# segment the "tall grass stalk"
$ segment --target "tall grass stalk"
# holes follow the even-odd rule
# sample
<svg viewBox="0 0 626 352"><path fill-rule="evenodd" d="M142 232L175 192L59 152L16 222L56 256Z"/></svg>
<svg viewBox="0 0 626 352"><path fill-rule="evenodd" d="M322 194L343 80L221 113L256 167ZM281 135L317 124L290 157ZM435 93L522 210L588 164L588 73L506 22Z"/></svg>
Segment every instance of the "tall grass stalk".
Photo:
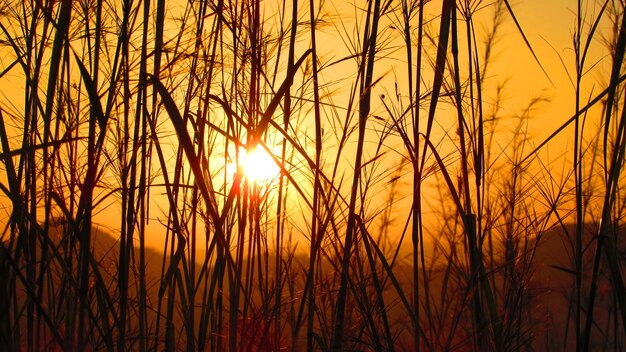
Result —
<svg viewBox="0 0 626 352"><path fill-rule="evenodd" d="M378 30L378 26L382 10L380 0L375 0L373 4L369 3L363 41L363 50L359 72L360 83L359 90L358 138L354 166L354 172L351 189L345 240L343 247L343 256L341 268L341 274L334 321L332 344L332 351L338 351L342 349L343 334L346 305L349 267L356 227L357 206L356 202L359 191L363 149L367 122L371 108L370 103L373 78L373 71L375 59Z"/></svg>

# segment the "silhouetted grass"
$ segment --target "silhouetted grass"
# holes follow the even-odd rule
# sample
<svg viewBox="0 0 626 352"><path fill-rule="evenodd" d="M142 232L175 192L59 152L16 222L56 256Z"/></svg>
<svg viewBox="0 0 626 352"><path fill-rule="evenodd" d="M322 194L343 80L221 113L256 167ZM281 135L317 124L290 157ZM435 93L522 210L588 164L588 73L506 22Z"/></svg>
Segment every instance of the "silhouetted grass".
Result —
<svg viewBox="0 0 626 352"><path fill-rule="evenodd" d="M1 0L0 5L0 88L5 96L0 106L1 205L6 211L0 245L0 350L279 351L412 350L621 350L626 345L626 295L623 279L625 209L622 171L626 150L626 112L624 101L626 18L621 1L578 1L573 20L572 110L554 118L558 127L542 141L532 137L529 125L550 98L539 93L528 102L514 101L511 106L525 106L513 117L503 110L508 82L495 68L498 37L507 24L548 84L570 89L552 78L511 1L368 1L361 4L288 1L25 1ZM253 179L237 161L256 148L266 151L281 172L268 180ZM556 159L547 152L550 147L561 153ZM558 143L574 138L567 150Z"/></svg>

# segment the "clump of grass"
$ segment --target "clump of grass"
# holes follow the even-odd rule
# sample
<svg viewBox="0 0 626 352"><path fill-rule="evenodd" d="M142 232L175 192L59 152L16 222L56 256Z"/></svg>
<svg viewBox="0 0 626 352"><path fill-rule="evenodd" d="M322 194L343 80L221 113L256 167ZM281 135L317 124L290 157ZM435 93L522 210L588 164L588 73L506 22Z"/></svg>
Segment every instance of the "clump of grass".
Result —
<svg viewBox="0 0 626 352"><path fill-rule="evenodd" d="M515 117L508 116L505 81L493 67L496 43L503 26L510 25L533 58L532 65L551 78L510 1L367 1L363 6L317 2L202 1L0 1L0 86L7 98L0 104L1 190L6 211L0 245L0 347L9 350L354 350L483 350L624 348L626 302L621 265L624 208L620 191L626 142L622 71L626 38L624 6L611 1L578 2L575 18L573 115L543 141L535 142L529 125L549 99L538 95ZM552 297L540 282L543 269L565 280L567 318L551 327L545 321L563 312L535 310ZM264 149L281 172L273 179L255 180L239 166L246 151ZM611 64L601 88L586 97L590 71L601 72L601 65L590 62L590 51L600 43ZM545 151L560 137L573 138L573 146L560 158L564 172L552 174L554 160ZM549 263L543 251L557 237L569 262ZM606 23L614 26L613 34L602 32Z"/></svg>

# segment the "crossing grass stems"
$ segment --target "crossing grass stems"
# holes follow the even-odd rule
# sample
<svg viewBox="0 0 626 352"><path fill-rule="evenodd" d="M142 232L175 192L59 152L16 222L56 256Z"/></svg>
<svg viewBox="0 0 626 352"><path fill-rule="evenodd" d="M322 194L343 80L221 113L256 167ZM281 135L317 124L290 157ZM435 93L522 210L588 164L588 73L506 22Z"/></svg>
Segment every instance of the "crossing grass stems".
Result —
<svg viewBox="0 0 626 352"><path fill-rule="evenodd" d="M506 82L493 77L494 50L503 24L513 24L518 40L535 59L533 64L548 75L510 1L443 0L439 1L374 0L340 9L354 17L333 16L334 5L325 2L224 0L0 1L1 80L20 80L21 101L0 105L0 135L3 176L0 186L7 209L0 248L0 345L6 350L231 350L477 350L522 350L544 347L585 351L598 347L621 349L626 342L626 296L622 274L624 200L622 170L626 145L623 66L626 30L623 2L578 0L574 36L574 115L541 143L530 143L529 122L548 99L539 95L511 122L501 113ZM533 281L544 236L555 236L560 228L571 263L554 269L565 274L568 319L561 325L549 326L536 307L541 298ZM275 180L250 180L239 170L231 175L225 167L239 156L239 148L265 148L280 168ZM585 97L592 45L603 44L611 67L600 91ZM563 135L574 138L560 176L553 175L545 149ZM323 41L334 32L345 56L325 56ZM389 62L402 62L403 79L390 80ZM352 67L353 71L334 82L337 68ZM151 241L163 244L157 253L148 246ZM610 286L608 301L598 294ZM151 233L156 222L163 234ZM610 23L614 32L601 32ZM102 247L108 235L115 240ZM501 147L502 137L512 141Z"/></svg>

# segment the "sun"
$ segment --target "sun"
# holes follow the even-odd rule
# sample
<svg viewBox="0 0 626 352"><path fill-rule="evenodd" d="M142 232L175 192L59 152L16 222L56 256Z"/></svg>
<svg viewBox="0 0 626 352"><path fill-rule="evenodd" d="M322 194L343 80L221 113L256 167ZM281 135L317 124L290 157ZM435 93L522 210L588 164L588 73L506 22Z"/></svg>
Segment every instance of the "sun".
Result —
<svg viewBox="0 0 626 352"><path fill-rule="evenodd" d="M274 160L264 148L260 146L255 147L250 149L242 148L239 149L238 162L238 168L249 181L257 183L269 183L279 175L280 169Z"/></svg>

